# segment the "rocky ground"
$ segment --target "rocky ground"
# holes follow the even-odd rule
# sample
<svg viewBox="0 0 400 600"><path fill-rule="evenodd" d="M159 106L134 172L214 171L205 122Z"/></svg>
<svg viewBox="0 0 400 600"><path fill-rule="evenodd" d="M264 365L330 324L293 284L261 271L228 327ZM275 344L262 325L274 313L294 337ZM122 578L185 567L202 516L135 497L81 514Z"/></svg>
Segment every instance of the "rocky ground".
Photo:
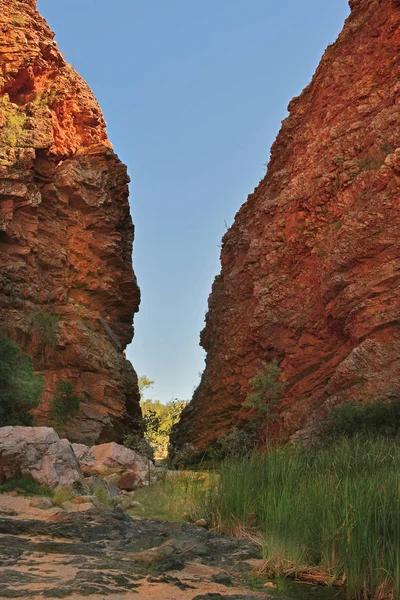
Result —
<svg viewBox="0 0 400 600"><path fill-rule="evenodd" d="M150 519L133 519L120 509L109 508L95 509L82 513L63 513L54 508L44 510L31 506L30 499L4 494L0 496L0 598L68 598L72 600L89 597L94 600L106 597L110 600L136 599L191 600L216 600L226 598L233 600L251 600L273 598L267 593L254 592L245 587L250 573L261 566L260 548L248 539L228 538L188 523L175 523Z"/></svg>

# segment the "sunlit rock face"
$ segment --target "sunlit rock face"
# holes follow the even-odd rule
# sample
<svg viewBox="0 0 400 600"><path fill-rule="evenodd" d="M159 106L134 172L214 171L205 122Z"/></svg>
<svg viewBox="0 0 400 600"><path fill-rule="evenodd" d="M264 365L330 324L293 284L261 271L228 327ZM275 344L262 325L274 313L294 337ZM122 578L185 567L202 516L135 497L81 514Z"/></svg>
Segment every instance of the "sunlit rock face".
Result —
<svg viewBox="0 0 400 600"><path fill-rule="evenodd" d="M72 440L89 443L121 440L125 431L136 427L140 418L139 398L136 373L124 356L124 349L133 337L133 315L138 309L140 294L132 268L131 254L134 231L128 204L128 178L126 168L117 157L107 137L105 122L100 108L86 83L63 58L45 21L36 10L36 0L4 0L0 7L0 326L34 358L36 368L44 375L46 384L44 400L36 415L37 424L46 424L49 402L60 380L70 380L81 399L81 413L67 433Z"/></svg>
<svg viewBox="0 0 400 600"><path fill-rule="evenodd" d="M288 115L274 144L266 176L237 213L234 224L224 237L221 255L222 269L214 282L201 343L207 353L206 366L200 385L174 434L175 448L181 448L186 443L193 443L198 450L203 450L218 436L246 422L250 414L242 405L249 391L249 381L260 368L261 361L277 360L287 383L286 391L278 407L279 419L270 428L270 434L287 439L312 435L331 405L353 400L362 401L390 398L400 393L400 305L399 288L400 264L400 2L393 0L351 0L351 13L337 41L328 47L312 80L299 97L290 102Z"/></svg>

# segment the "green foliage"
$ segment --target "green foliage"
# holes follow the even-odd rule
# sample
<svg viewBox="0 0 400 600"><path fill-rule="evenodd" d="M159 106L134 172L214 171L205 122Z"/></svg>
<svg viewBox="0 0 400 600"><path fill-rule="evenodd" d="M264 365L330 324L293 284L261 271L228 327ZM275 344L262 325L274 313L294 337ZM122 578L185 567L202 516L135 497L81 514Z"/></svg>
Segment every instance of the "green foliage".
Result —
<svg viewBox="0 0 400 600"><path fill-rule="evenodd" d="M71 502L74 498L72 491L69 487L65 486L61 486L59 487L58 487L54 494L53 501L54 506L58 506L61 507L64 502Z"/></svg>
<svg viewBox="0 0 400 600"><path fill-rule="evenodd" d="M218 481L218 477L215 473L187 472L176 471L167 473L166 477L155 485L148 488L138 488L135 492L135 499L142 505L134 508L130 512L146 518L159 518L174 521L184 520L189 521L195 521L202 518L207 518L212 504L215 499Z"/></svg>
<svg viewBox="0 0 400 600"><path fill-rule="evenodd" d="M254 378L249 381L249 385L252 391L248 395L246 400L243 405L246 408L255 409L257 414L253 417L252 422L254 429L260 431L265 430L265 437L268 438L268 425L271 421L275 421L280 418L273 410L276 406L283 395L286 385L282 377L281 370L275 360L268 364L263 361L260 369Z"/></svg>
<svg viewBox="0 0 400 600"><path fill-rule="evenodd" d="M31 317L31 323L33 330L37 332L40 340L40 351L43 356L46 347L51 348L55 348L59 324L59 316L42 311L36 311Z"/></svg>
<svg viewBox="0 0 400 600"><path fill-rule="evenodd" d="M169 439L173 425L177 423L181 413L188 402L176 400L163 404L159 401L147 400L142 400L141 405L143 417L144 432L144 436L147 441L154 449L156 457L166 457L168 449Z"/></svg>
<svg viewBox="0 0 400 600"><path fill-rule="evenodd" d="M25 141L26 133L24 128L26 121L26 115L17 107L10 102L9 96L6 94L0 98L0 111L3 112L5 119L5 125L0 130L4 143L12 147L16 147L20 145Z"/></svg>
<svg viewBox="0 0 400 600"><path fill-rule="evenodd" d="M26 21L26 19L24 15L15 15L12 17L11 24L18 27L22 27L25 25Z"/></svg>
<svg viewBox="0 0 400 600"><path fill-rule="evenodd" d="M44 382L41 375L35 374L33 364L32 358L21 350L19 346L8 339L6 335L0 330L0 427L8 425L32 425L33 421L30 411L39 405L41 396L44 388Z"/></svg>
<svg viewBox="0 0 400 600"><path fill-rule="evenodd" d="M349 402L332 408L327 419L322 426L322 431L324 438L328 438L353 437L363 433L372 435L383 434L387 436L398 436L400 432L400 397L389 402L378 401L366 403Z"/></svg>
<svg viewBox="0 0 400 600"><path fill-rule="evenodd" d="M140 455L146 457L151 460L155 459L154 458L154 451L153 449L143 436L138 433L133 433L126 436L123 441L124 446L134 451Z"/></svg>
<svg viewBox="0 0 400 600"><path fill-rule="evenodd" d="M260 538L270 576L282 576L315 568L328 574L332 581L340 576L345 580L348 598L398 598L400 587L400 506L399 485L400 439L366 435L352 438L343 438L328 445L307 448L291 446L272 446L263 454L255 453L238 461L227 461L219 465L220 482L215 495L209 494L209 504L204 513L211 515L212 525L215 529L230 534L247 529ZM396 589L397 593L378 596L383 587Z"/></svg>
<svg viewBox="0 0 400 600"><path fill-rule="evenodd" d="M46 486L42 486L38 484L35 480L30 477L24 476L19 476L21 477L11 478L7 480L0 485L0 493L5 493L13 491L17 491L21 495L30 497L33 496L44 496L48 497L53 498L54 494L54 490Z"/></svg>
<svg viewBox="0 0 400 600"><path fill-rule="evenodd" d="M124 441L125 446L151 459L156 458L165 458L168 453L168 447L170 435L173 427L178 421L181 413L187 404L187 401L174 400L164 404L157 400L144 399L145 390L153 386L154 381L150 380L147 376L143 375L138 378L138 383L141 399L141 406L143 419L142 424L142 436L138 433L134 433L127 436Z"/></svg>
<svg viewBox="0 0 400 600"><path fill-rule="evenodd" d="M55 89L44 91L40 91L36 92L33 98L33 103L39 106L45 106L54 107L62 98L63 94L59 91Z"/></svg>
<svg viewBox="0 0 400 600"><path fill-rule="evenodd" d="M182 469L188 466L193 464L197 461L198 455L193 445L189 443L185 443L178 451L174 448L169 448L168 459L168 463L171 468L176 469ZM212 456L209 457L212 458Z"/></svg>
<svg viewBox="0 0 400 600"><path fill-rule="evenodd" d="M381 143L380 147L380 151L386 156L394 152L394 148L392 144L389 142L387 138L384 138Z"/></svg>
<svg viewBox="0 0 400 600"><path fill-rule="evenodd" d="M80 404L80 398L74 391L72 383L68 381L61 381L56 388L56 392L51 401L49 416L51 421L58 430L64 429L65 431L66 426L74 421L79 412Z"/></svg>
<svg viewBox="0 0 400 600"><path fill-rule="evenodd" d="M255 448L256 442L256 437L255 432L248 432L234 427L230 432L219 437L207 451L207 458L218 461L228 459L236 459L241 457L246 454L250 453Z"/></svg>
<svg viewBox="0 0 400 600"><path fill-rule="evenodd" d="M332 223L332 227L337 231L341 229L343 225L343 222L341 221L337 221Z"/></svg>
<svg viewBox="0 0 400 600"><path fill-rule="evenodd" d="M154 381L150 380L147 376L143 375L138 378L138 385L141 399L143 399L144 395L144 390L150 388L154 383Z"/></svg>
<svg viewBox="0 0 400 600"><path fill-rule="evenodd" d="M384 158L380 155L368 155L358 160L358 166L361 171L366 171L375 170L379 168L383 164Z"/></svg>
<svg viewBox="0 0 400 600"><path fill-rule="evenodd" d="M91 491L93 495L102 506L115 506L115 499L110 495L105 486L99 483L94 485Z"/></svg>

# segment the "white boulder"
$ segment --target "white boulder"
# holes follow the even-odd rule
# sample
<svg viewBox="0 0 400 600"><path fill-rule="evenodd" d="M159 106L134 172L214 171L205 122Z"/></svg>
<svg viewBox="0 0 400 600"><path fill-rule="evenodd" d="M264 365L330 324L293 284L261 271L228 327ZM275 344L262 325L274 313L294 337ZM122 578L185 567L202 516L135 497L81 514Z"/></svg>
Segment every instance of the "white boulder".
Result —
<svg viewBox="0 0 400 600"><path fill-rule="evenodd" d="M65 439L60 439L54 429L47 427L36 427L9 426L0 428L0 481L6 479L19 476L30 476L41 485L45 485L54 488L60 486L71 486L76 483L84 484L84 480L76 457L69 441Z"/></svg>

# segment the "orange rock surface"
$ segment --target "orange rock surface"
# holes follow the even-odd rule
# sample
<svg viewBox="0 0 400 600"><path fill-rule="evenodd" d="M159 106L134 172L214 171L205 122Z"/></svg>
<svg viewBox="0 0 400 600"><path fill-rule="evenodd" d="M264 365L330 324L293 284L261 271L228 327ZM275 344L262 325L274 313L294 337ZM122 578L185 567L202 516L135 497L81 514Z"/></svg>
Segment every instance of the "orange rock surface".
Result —
<svg viewBox="0 0 400 600"><path fill-rule="evenodd" d="M126 430L137 427L140 417L139 398L136 373L124 356L124 349L133 337L132 316L138 309L140 294L132 268L131 254L134 231L129 211L127 169L118 159L107 137L105 122L98 104L86 83L63 58L44 19L37 13L35 0L3 0L0 7L0 326L33 357L46 382L44 401L36 414L37 424L45 424L49 400L60 380L70 380L81 397L81 413L69 433L71 440L86 442L120 440Z"/></svg>
<svg viewBox="0 0 400 600"><path fill-rule="evenodd" d="M331 405L353 400L362 401L393 398L400 390L400 0L350 0L351 13L337 41L328 47L310 84L288 107L290 112L274 144L266 176L238 212L234 224L224 237L221 255L222 269L213 286L201 343L207 352L206 367L200 385L174 434L175 447L190 443L203 450L218 436L246 422L250 414L242 405L249 391L249 381L260 368L261 361L277 360L287 382L287 389L278 407L279 421L272 429L285 439L311 435Z"/></svg>

